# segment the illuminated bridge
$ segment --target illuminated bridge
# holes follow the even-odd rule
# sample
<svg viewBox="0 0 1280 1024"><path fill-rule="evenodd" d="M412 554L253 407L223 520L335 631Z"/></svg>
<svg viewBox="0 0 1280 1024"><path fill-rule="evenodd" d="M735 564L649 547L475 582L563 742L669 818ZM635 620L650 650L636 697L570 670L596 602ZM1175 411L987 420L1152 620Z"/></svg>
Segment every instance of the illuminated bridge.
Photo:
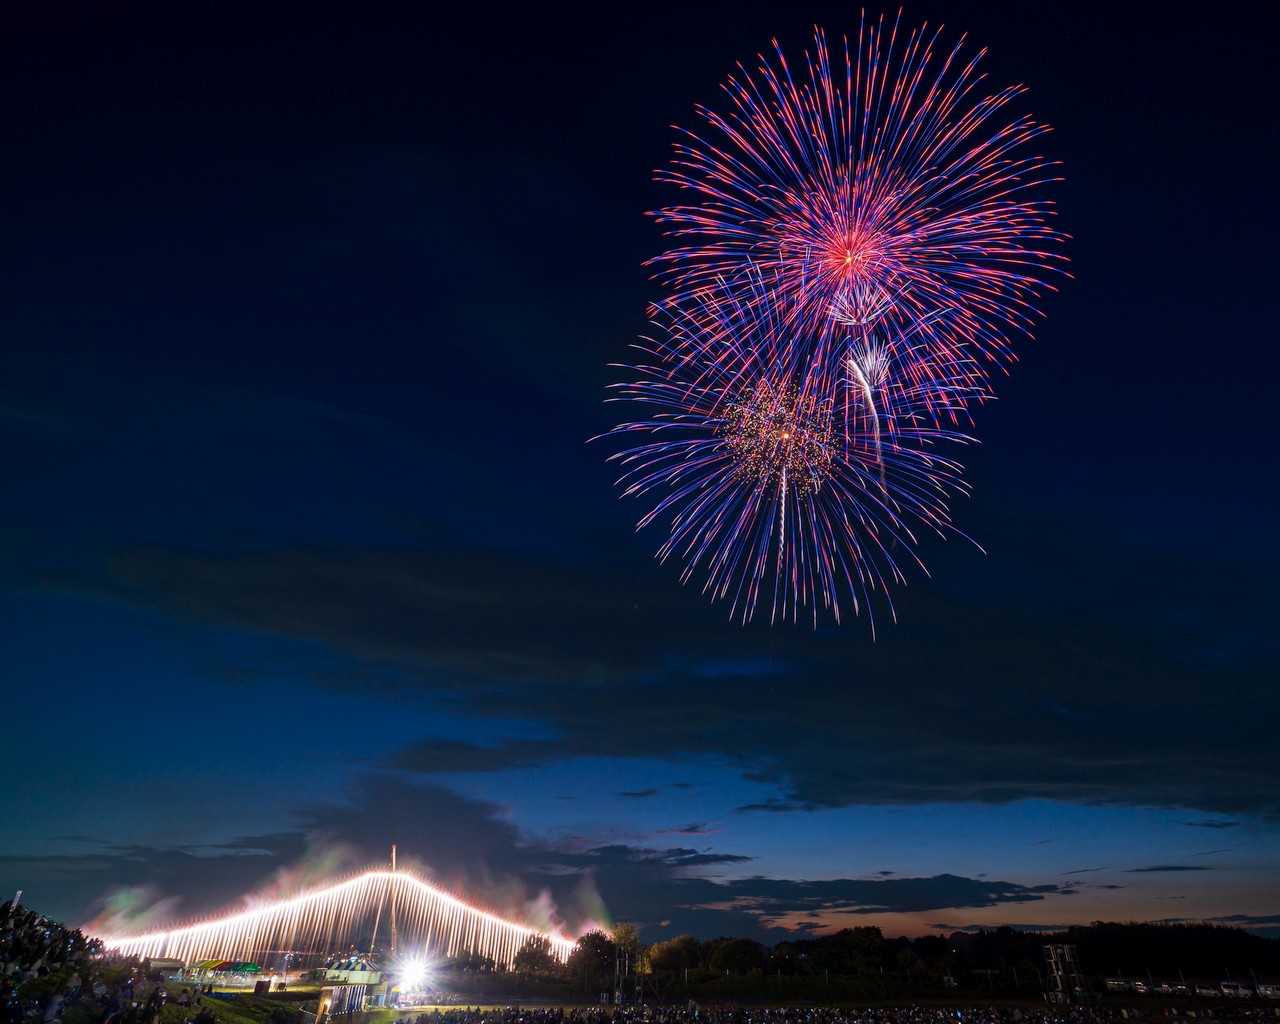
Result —
<svg viewBox="0 0 1280 1024"><path fill-rule="evenodd" d="M278 967L286 954L328 954L348 951L359 937L378 936L380 927L393 948L425 951L433 957L449 957L467 950L510 966L517 951L531 938L544 937L551 943L551 951L564 961L575 944L571 938L539 931L475 908L403 871L372 870L341 883L238 914L165 931L136 936L103 936L107 948L129 956L178 958L189 964L208 958L240 959Z"/></svg>

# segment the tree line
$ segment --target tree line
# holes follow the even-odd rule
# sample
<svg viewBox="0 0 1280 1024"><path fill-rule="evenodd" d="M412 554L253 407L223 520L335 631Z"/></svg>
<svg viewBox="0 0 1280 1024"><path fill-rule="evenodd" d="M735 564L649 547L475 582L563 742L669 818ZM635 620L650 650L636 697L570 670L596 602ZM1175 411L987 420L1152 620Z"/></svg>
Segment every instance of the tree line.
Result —
<svg viewBox="0 0 1280 1024"><path fill-rule="evenodd" d="M1229 979L1255 983L1280 981L1280 941L1218 924L1095 923L1055 932L1028 932L1007 928L888 939L875 927L849 927L826 936L782 941L771 946L746 937L721 937L704 941L687 934L645 945L630 925L585 934L565 962L558 960L546 939L532 938L517 953L509 971L468 951L440 965L459 989L541 997L662 1001L687 999L893 999L963 994L1036 997L1049 986L1044 947L1051 944L1072 945L1090 989L1101 993L1107 977L1217 982Z"/></svg>

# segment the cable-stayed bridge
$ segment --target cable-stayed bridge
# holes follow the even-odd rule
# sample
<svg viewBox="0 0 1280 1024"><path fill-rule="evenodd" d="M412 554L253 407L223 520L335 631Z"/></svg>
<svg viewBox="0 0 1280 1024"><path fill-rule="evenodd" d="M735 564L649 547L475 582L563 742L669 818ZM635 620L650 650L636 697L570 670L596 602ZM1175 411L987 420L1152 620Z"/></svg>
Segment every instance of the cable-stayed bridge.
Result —
<svg viewBox="0 0 1280 1024"><path fill-rule="evenodd" d="M546 937L555 956L565 960L575 944L572 939L519 924L469 905L403 871L371 870L349 880L238 914L138 936L102 936L108 949L128 955L182 959L187 965L210 957L281 964L285 953L329 954L348 951L358 939L383 934L391 947L446 957L469 951L509 966L518 950L533 937Z"/></svg>

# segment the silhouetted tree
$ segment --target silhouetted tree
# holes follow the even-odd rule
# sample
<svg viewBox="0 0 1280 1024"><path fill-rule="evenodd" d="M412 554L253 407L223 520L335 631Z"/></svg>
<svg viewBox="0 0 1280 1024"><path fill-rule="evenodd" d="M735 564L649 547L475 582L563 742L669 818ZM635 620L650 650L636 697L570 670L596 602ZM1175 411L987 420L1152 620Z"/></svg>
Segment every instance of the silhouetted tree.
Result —
<svg viewBox="0 0 1280 1024"><path fill-rule="evenodd" d="M949 940L943 936L927 935L915 939L912 944L912 948L922 964L926 972L935 977L945 975L952 965L954 957Z"/></svg>
<svg viewBox="0 0 1280 1024"><path fill-rule="evenodd" d="M444 969L465 974L491 974L497 972L498 966L492 958L481 955L470 949L462 949L454 956L446 959L443 964Z"/></svg>
<svg viewBox="0 0 1280 1024"><path fill-rule="evenodd" d="M691 934L685 934L653 945L647 950L647 960L649 968L654 974L674 973L697 967L700 961L700 944Z"/></svg>
<svg viewBox="0 0 1280 1024"><path fill-rule="evenodd" d="M583 992L591 993L604 991L612 988L617 948L612 939L599 930L592 930L579 938L567 961L567 973L576 986L580 985Z"/></svg>
<svg viewBox="0 0 1280 1024"><path fill-rule="evenodd" d="M746 974L754 970L763 971L766 963L765 949L761 944L748 938L731 938L719 942L711 956L709 967L717 973Z"/></svg>
<svg viewBox="0 0 1280 1024"><path fill-rule="evenodd" d="M884 964L888 950L887 945L879 928L864 926L856 928L846 928L816 941L812 953L813 962L818 969L828 971L833 974L855 975L872 970L878 971Z"/></svg>
<svg viewBox="0 0 1280 1024"><path fill-rule="evenodd" d="M513 970L522 977L538 979L554 979L564 977L564 967L553 953L550 940L542 936L533 936L517 951L513 959Z"/></svg>

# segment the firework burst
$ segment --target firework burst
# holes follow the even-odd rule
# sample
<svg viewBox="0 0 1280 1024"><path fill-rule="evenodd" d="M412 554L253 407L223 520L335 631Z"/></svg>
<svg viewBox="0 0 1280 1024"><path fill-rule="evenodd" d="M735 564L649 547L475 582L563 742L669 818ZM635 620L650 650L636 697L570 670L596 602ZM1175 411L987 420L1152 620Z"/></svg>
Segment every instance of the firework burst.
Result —
<svg viewBox="0 0 1280 1024"><path fill-rule="evenodd" d="M789 481L797 496L805 496L818 491L830 474L836 437L832 430L832 412L830 403L811 394L802 397L797 386L761 377L744 393L732 397L724 409L720 431L726 451L744 480L764 487L780 481L785 490Z"/></svg>
<svg viewBox="0 0 1280 1024"><path fill-rule="evenodd" d="M611 434L629 445L611 458L621 462L623 493L652 502L638 525L667 530L658 558L680 562L683 581L705 575L704 592L732 603L732 614L745 622L766 606L775 620L828 611L839 621L844 607L869 610L873 594L888 597L890 584L904 581L903 560L921 565L915 553L918 533L952 534L947 500L964 489L960 466L941 451L966 435L936 426L937 382L930 374L927 392L912 385L911 365L923 359L921 351L888 336L875 348L827 332L798 337L792 310L763 300L771 292L758 275L744 296L732 297L723 292L664 310L646 348L650 361L629 368L636 378L615 387L615 398L645 405L645 418L619 425ZM961 410L967 397L961 388L953 402Z"/></svg>
<svg viewBox="0 0 1280 1024"><path fill-rule="evenodd" d="M654 214L679 244L652 261L679 302L736 284L753 265L775 273L794 315L810 329L869 330L896 312L900 324L929 324L931 364L940 374L971 377L991 362L1011 358L1008 336L1028 329L1038 314L1034 304L1059 264L1062 235L1050 226L1051 203L1038 197L1056 165L1027 150L1048 128L1028 117L1010 118L1005 108L1024 91L1020 85L985 95L976 69L981 53L965 60L960 44L938 55L938 32L904 31L881 20L863 24L853 45L833 50L819 29L801 72L794 74L779 48L773 61L762 56L755 74L742 69L726 83L727 113L698 108L707 130L677 143L673 165L658 177L693 194L695 202L666 207Z"/></svg>
<svg viewBox="0 0 1280 1024"><path fill-rule="evenodd" d="M658 557L680 562L684 581L703 576L705 590L746 621L767 606L775 619L863 610L905 580L904 565L918 565L917 536L952 533L949 498L965 491L960 466L944 452L968 439L971 408L990 396L991 370L1012 359L1011 337L1027 331L1039 314L1035 303L1061 268L1063 235L1051 226L1052 204L1040 197L1056 166L1029 149L1048 127L1008 112L1021 86L985 93L975 57L939 48L937 31L903 31L882 19L863 23L852 46L831 49L820 29L800 71L794 75L781 51L727 81L725 113L699 107L704 132L686 132L661 180L681 187L688 200L655 213L676 244L652 262L669 293L651 309L657 333L632 381L616 386L615 397L642 405L644 413L610 433L632 445L613 457L621 462L624 493L650 503L639 525L667 530Z"/></svg>

